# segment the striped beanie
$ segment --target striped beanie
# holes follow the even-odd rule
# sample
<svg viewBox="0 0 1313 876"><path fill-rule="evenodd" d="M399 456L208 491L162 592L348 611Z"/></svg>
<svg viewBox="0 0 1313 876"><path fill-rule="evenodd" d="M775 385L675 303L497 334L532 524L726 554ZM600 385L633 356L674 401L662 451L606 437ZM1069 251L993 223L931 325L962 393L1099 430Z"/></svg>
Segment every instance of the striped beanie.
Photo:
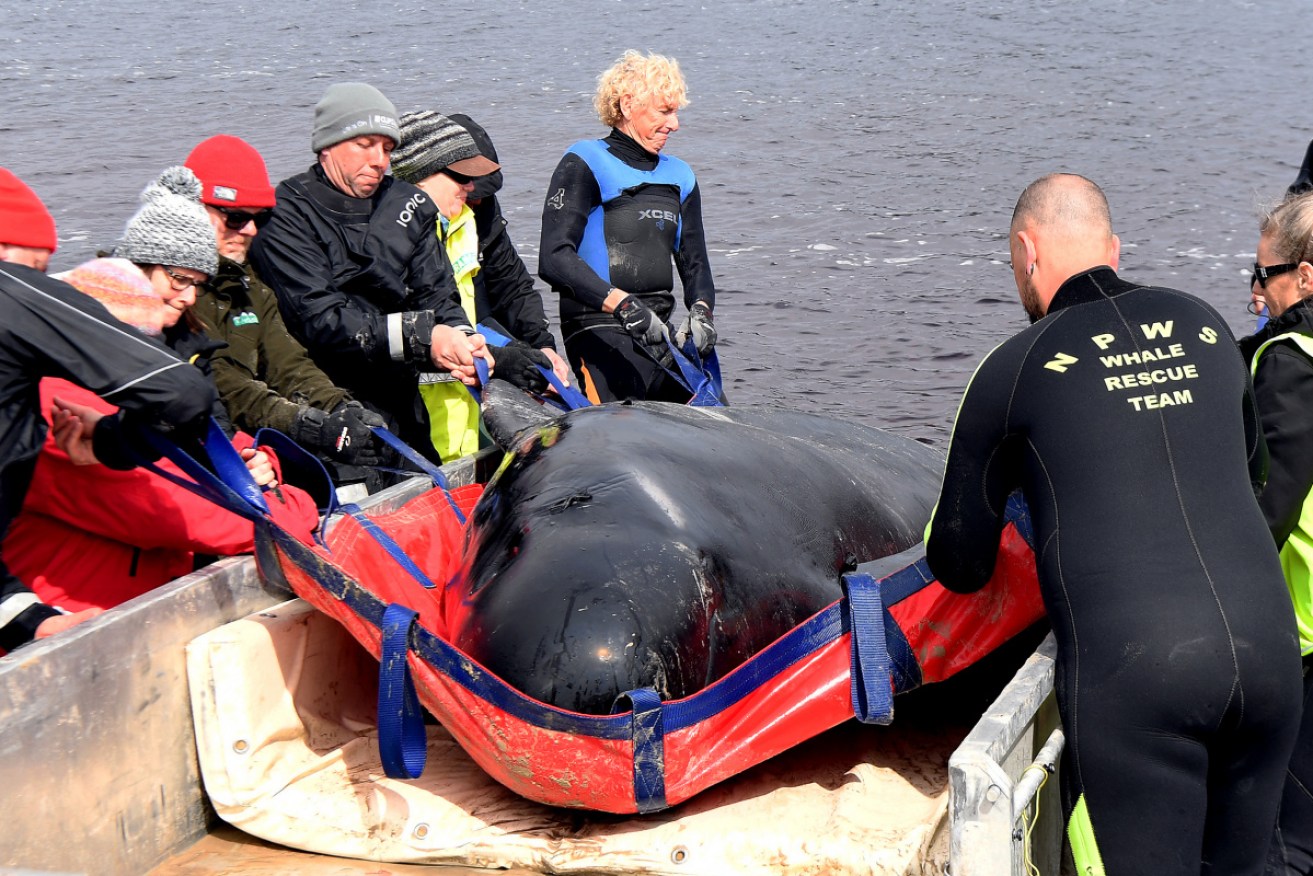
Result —
<svg viewBox="0 0 1313 876"><path fill-rule="evenodd" d="M500 165L484 156L468 131L448 117L431 110L404 113L400 120L401 141L390 157L393 175L408 182L417 183L447 169L468 177L480 177L498 170Z"/></svg>
<svg viewBox="0 0 1313 876"><path fill-rule="evenodd" d="M98 258L84 263L69 271L54 275L56 279L62 280L103 304L114 317L148 335L157 336L162 332L164 316L164 302L144 272L130 261L122 258Z"/></svg>
<svg viewBox="0 0 1313 876"><path fill-rule="evenodd" d="M110 255L127 259L138 264L156 264L187 268L212 276L217 272L218 262L215 231L200 200L202 186L193 172L186 167L175 166L167 169L141 195L142 205L126 226L121 240L114 247Z"/></svg>

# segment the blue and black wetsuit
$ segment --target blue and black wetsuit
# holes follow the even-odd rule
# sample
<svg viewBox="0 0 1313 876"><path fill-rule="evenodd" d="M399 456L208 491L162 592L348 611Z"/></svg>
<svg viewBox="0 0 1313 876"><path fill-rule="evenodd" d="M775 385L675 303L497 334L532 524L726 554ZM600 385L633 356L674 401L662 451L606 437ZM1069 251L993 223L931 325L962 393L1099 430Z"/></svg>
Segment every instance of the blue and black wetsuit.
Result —
<svg viewBox="0 0 1313 876"><path fill-rule="evenodd" d="M1132 285L1104 267L1068 279L1053 299L1046 317L993 350L977 369L961 404L927 544L928 562L942 584L961 593L979 589L992 574L1008 494L1021 487L1034 522L1040 586L1058 645L1056 695L1068 741L1061 772L1070 834L1079 872L1118 874L1260 874L1275 820L1300 709L1300 656L1294 617L1271 536L1252 490L1267 464L1245 367L1226 324L1211 307L1184 292Z"/></svg>
<svg viewBox="0 0 1313 876"><path fill-rule="evenodd" d="M550 183L543 213L539 274L560 295L560 319L567 355L583 387L593 386L600 401L628 398L651 398L685 402L689 393L671 381L601 307L612 287L637 296L662 319L669 321L674 307L672 257L682 285L686 307L701 299L714 309L715 291L706 251L699 192L693 172L682 160L648 152L628 136L614 129L606 139L576 142L560 161Z"/></svg>

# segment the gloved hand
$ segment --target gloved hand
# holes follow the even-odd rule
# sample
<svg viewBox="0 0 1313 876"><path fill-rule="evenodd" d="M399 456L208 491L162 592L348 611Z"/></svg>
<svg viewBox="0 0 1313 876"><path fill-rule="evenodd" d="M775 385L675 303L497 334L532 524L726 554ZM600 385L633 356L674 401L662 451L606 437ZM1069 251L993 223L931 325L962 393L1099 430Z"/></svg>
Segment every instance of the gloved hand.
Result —
<svg viewBox="0 0 1313 876"><path fill-rule="evenodd" d="M541 351L521 341L514 340L506 346L493 348L496 364L495 377L501 378L524 390L536 393L544 392L548 385L547 381L537 369L538 365L551 371L552 363Z"/></svg>
<svg viewBox="0 0 1313 876"><path fill-rule="evenodd" d="M359 402L354 400L343 403L331 414L309 406L301 406L292 425L290 436L301 445L328 455L345 463L363 466L379 465L383 462L370 427L385 425L383 417L367 409Z"/></svg>
<svg viewBox="0 0 1313 876"><path fill-rule="evenodd" d="M626 295L615 308L613 315L634 339L650 346L662 345L669 332L669 327L637 297L633 295Z"/></svg>
<svg viewBox="0 0 1313 876"><path fill-rule="evenodd" d="M693 306L675 334L675 345L682 350L688 338L692 338L699 356L705 356L716 344L718 337L713 321L711 309L704 303L698 300Z"/></svg>

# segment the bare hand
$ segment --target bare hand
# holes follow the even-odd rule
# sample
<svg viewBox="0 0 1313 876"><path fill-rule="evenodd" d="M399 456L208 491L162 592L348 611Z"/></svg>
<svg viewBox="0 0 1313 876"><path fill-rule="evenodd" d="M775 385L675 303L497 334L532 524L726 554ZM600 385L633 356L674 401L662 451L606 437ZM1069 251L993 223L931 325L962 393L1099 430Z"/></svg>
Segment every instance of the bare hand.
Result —
<svg viewBox="0 0 1313 876"><path fill-rule="evenodd" d="M271 461L266 453L253 447L249 447L239 452L255 482L258 486L272 488L277 486L276 475Z"/></svg>
<svg viewBox="0 0 1313 876"><path fill-rule="evenodd" d="M42 639L63 631L103 613L104 609L97 607L93 607L71 614L63 614L48 618L40 623L35 632L35 639Z"/></svg>
<svg viewBox="0 0 1313 876"><path fill-rule="evenodd" d="M467 335L460 330L446 325L437 325L434 330L431 338L430 357L434 365L467 385L476 385L478 380L474 362L476 357L485 359L491 372L495 360L488 353L485 340L480 334Z"/></svg>
<svg viewBox="0 0 1313 876"><path fill-rule="evenodd" d="M55 397L52 401L51 417L55 444L75 465L87 465L97 463L93 448L92 438L96 426L104 415L89 406L74 403Z"/></svg>
<svg viewBox="0 0 1313 876"><path fill-rule="evenodd" d="M540 350L548 359L551 363L551 368L553 372L564 385L571 386L570 369L568 365L557 353L552 347L545 347Z"/></svg>

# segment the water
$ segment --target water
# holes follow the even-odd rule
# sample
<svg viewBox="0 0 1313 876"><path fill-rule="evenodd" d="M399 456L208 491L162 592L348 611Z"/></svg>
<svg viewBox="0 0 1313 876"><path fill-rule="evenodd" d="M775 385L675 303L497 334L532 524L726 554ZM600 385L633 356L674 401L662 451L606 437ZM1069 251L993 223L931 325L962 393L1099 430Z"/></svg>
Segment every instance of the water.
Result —
<svg viewBox="0 0 1313 876"><path fill-rule="evenodd" d="M1131 279L1195 291L1218 307L1237 331L1248 331L1246 268L1253 258L1256 208L1292 182L1313 128L1304 116L1311 61L1297 41L1308 11L1300 1L1172 0L922 2L727 0L697 4L619 0L529 2L191 2L10 0L0 38L0 161L34 187L55 213L61 240L51 270L68 269L116 239L146 183L211 133L238 133L262 150L275 182L308 166L312 106L333 81L366 80L382 89L402 111L423 108L469 113L493 135L507 172L502 199L517 244L534 272L544 188L561 153L574 139L605 134L590 109L596 75L627 47L664 52L681 60L693 99L667 149L699 172L717 287L722 362L734 402L770 401L880 426L943 446L961 393L979 357L1025 323L1007 264L1006 228L1016 197L1030 180L1053 169L1084 173L1105 187L1123 243L1122 271Z"/></svg>

